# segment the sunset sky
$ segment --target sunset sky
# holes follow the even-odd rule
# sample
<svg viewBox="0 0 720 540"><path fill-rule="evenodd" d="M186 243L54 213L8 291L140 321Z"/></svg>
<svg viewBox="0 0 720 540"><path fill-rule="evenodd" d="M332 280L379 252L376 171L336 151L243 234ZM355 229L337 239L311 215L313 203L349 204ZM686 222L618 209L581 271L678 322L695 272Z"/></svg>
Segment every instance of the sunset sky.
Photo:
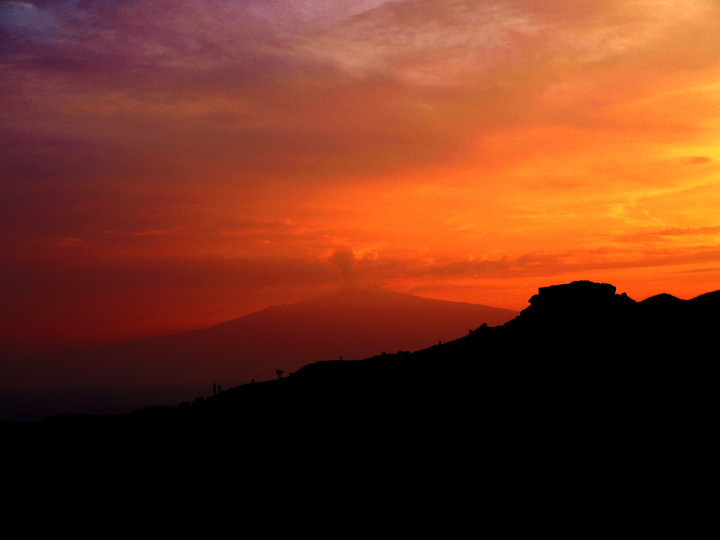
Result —
<svg viewBox="0 0 720 540"><path fill-rule="evenodd" d="M720 288L720 3L716 0L237 0L35 0L0 2L0 354L205 327L277 303L295 302L347 283L521 310L538 287L580 279L608 282L638 300L664 291L685 298Z"/></svg>

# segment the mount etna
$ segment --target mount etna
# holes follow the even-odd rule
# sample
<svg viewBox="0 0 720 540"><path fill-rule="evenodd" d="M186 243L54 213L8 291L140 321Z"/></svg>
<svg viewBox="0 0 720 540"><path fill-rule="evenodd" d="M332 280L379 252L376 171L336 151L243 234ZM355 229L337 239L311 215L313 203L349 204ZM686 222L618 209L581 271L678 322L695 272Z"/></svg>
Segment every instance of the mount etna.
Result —
<svg viewBox="0 0 720 540"><path fill-rule="evenodd" d="M277 378L278 374L288 375L309 362L338 359L362 359L382 352L413 351L460 337L482 324L494 326L510 321L517 313L510 310L468 303L442 301L374 289L346 288L338 292L300 303L275 306L208 328L180 334L139 339L101 347L0 361L0 391L4 396L3 419L39 419L44 416L66 412L109 413L125 412L144 406L179 402L210 391L214 384L220 388Z"/></svg>

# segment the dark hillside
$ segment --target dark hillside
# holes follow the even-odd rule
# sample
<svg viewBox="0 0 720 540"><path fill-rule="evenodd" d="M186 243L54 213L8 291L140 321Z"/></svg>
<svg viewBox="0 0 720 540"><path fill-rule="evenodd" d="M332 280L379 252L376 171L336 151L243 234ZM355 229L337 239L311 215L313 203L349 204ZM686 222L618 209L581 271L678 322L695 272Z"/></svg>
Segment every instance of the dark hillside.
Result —
<svg viewBox="0 0 720 540"><path fill-rule="evenodd" d="M484 510L496 508L511 520L515 503L536 510L559 504L574 517L602 513L608 504L632 507L634 514L677 500L677 493L694 492L714 458L714 426L716 422L716 374L712 327L718 324L718 294L690 301L656 297L639 303L617 293L611 285L579 282L540 290L527 309L510 322L498 327L482 326L462 338L410 353L383 354L359 361L317 361L277 380L243 385L191 403L109 416L58 416L36 424L3 426L11 448L53 448L67 457L49 466L87 470L89 462L103 469L110 463L134 477L138 473L201 485L219 477L237 486L261 486L276 495L275 486L325 486L324 501L340 493L354 498L371 497L391 505L395 496L436 498L457 501L463 485L461 504L481 505Z"/></svg>
<svg viewBox="0 0 720 540"><path fill-rule="evenodd" d="M356 421L368 428L392 429L409 425L423 431L461 429L481 421L501 425L544 417L547 426L590 420L598 413L622 426L641 408L684 411L708 398L709 374L714 373L713 336L706 331L717 322L719 297L713 294L687 302L663 295L639 302L615 293L613 285L576 282L542 289L530 301L532 305L504 326L478 328L460 339L414 352L384 354L358 361L323 361L309 364L278 380L244 385L189 404L107 417L57 416L39 424L37 430L93 425L133 429L137 425L173 424L199 427L205 423L222 425L225 432L242 439L245 428L264 428L277 433L312 425L327 431L349 431Z"/></svg>

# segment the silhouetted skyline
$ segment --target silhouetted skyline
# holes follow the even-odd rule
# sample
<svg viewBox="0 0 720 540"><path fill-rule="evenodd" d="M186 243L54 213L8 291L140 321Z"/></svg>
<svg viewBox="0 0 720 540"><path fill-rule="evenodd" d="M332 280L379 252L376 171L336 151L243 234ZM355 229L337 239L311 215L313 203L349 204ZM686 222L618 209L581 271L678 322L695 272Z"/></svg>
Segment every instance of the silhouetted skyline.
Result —
<svg viewBox="0 0 720 540"><path fill-rule="evenodd" d="M613 432L636 429L640 441L644 429L663 429L678 422L693 432L712 410L706 406L715 369L713 359L706 354L712 342L720 308L720 290L685 301L663 293L638 302L609 284L583 280L541 288L530 300L530 305L513 319L494 327L484 324L461 337L413 351L382 352L367 358L352 360L318 360L294 367L292 372L276 369L274 378L256 384L254 380L225 391L213 379L212 391L187 402L103 416L82 414L53 416L40 423L40 427L92 437L96 430L123 430L116 433L136 436L161 427L163 433L192 439L192 429L222 429L234 432L227 440L245 444L261 433L273 440L305 435L322 442L333 435L331 428L349 434L360 426L372 445L391 431L419 433L428 429L441 430L452 438L464 435L479 417L502 430L516 428L508 420L527 422L526 428L559 441L571 435L567 430L574 422L609 427ZM642 426L634 425L636 414L643 414ZM563 432L544 431L556 423ZM692 410L692 418L679 412Z"/></svg>

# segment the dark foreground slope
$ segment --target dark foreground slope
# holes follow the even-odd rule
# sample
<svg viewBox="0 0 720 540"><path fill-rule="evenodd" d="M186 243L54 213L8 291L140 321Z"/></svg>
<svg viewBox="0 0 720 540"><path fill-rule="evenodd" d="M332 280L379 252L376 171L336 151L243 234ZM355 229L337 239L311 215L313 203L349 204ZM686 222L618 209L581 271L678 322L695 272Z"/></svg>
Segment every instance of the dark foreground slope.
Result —
<svg viewBox="0 0 720 540"><path fill-rule="evenodd" d="M320 488L325 502L339 494L392 506L405 499L436 509L452 500L452 508L468 516L502 517L504 524L536 526L542 520L555 519L562 528L583 519L582 527L600 531L620 515L646 522L661 518L665 528L681 506L692 505L694 512L703 512L711 500L698 495L715 464L714 433L717 423L714 333L718 320L720 297L716 292L686 302L663 295L637 303L604 283L578 282L541 289L521 315L501 327L480 327L460 339L411 353L381 355L359 361L329 361L309 364L283 379L240 386L194 403L105 417L61 416L37 424L6 426L7 447L20 448L27 440L44 449L45 466L67 467L67 458L58 461L58 450L86 471L88 460L101 471L117 470L146 479L160 477L171 486L221 479L243 495L250 485L270 490L274 498L291 485L303 492L292 504L308 503L306 489ZM685 531L691 524L684 518L676 526Z"/></svg>
<svg viewBox="0 0 720 540"><path fill-rule="evenodd" d="M411 353L383 354L360 361L327 361L312 363L279 380L243 385L213 396L177 406L148 409L129 414L106 416L72 415L54 417L37 424L14 426L20 431L123 433L123 437L161 432L191 439L201 432L214 433L228 443L248 446L259 440L278 442L291 452L295 444L326 443L341 436L380 444L408 435L440 441L492 433L494 440L522 437L538 440L572 433L599 436L606 429L623 430L629 439L662 426L689 430L707 419L709 405L714 396L716 352L714 338L720 311L720 293L711 293L686 302L663 294L641 302L616 294L614 286L585 282L542 288L519 317L499 327L482 326L460 339Z"/></svg>

